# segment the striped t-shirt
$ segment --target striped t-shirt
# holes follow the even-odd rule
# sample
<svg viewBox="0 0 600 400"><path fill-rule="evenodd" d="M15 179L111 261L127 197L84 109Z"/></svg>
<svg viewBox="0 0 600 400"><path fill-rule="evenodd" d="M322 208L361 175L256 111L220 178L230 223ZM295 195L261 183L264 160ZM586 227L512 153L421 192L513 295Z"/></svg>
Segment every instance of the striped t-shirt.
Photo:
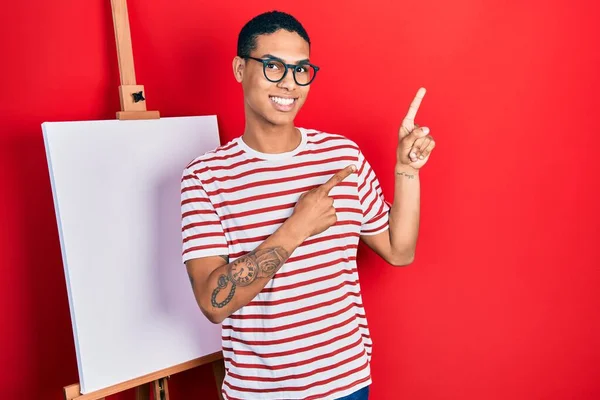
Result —
<svg viewBox="0 0 600 400"><path fill-rule="evenodd" d="M206 256L229 255L230 262L252 251L272 234L292 213L301 194L324 183L335 173L353 163L359 169L331 190L330 195L334 200L338 221L334 226L304 241L254 299L222 322L222 347L226 371L222 392L224 399L338 399L371 383L370 366L372 343L362 302L356 263L359 235L373 235L388 229L389 205L385 202L376 175L356 144L343 136L299 128L302 135L301 144L291 152L276 154L260 153L247 146L241 137L195 159L184 170L182 181L182 213L183 261Z"/></svg>

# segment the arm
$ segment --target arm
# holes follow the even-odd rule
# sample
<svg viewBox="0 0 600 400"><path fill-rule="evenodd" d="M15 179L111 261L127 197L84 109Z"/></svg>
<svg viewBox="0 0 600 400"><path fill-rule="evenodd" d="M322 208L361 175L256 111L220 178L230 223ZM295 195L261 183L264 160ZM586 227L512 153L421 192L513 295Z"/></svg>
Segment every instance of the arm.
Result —
<svg viewBox="0 0 600 400"><path fill-rule="evenodd" d="M301 235L295 233L284 223L280 228L253 251L241 257L230 263L227 256L201 258L189 260L186 264L187 269L196 299L203 314L213 323L220 323L228 316L250 302L264 287L287 260L292 253L303 241Z"/></svg>
<svg viewBox="0 0 600 400"><path fill-rule="evenodd" d="M420 210L420 183L418 170L403 166L397 166L395 172L395 184L394 201L389 213L389 229L372 236L362 235L361 239L373 250L390 264L396 266L403 266L411 264L414 260L419 228Z"/></svg>
<svg viewBox="0 0 600 400"><path fill-rule="evenodd" d="M231 314L247 304L260 292L296 249L307 238L322 232L337 222L336 211L333 205L333 199L328 195L332 188L356 170L355 166L349 166L332 176L326 183L303 194L297 203L291 216L268 238L254 250L230 263L227 256L194 258L188 261L186 265L196 300L203 314L213 323L220 323Z"/></svg>
<svg viewBox="0 0 600 400"><path fill-rule="evenodd" d="M419 170L428 160L431 152L435 146L434 140L429 134L429 129L425 127L419 127L413 122L426 89L420 89L412 103L399 131L399 142L397 148L397 160L395 168L395 188L393 204L389 212L389 229L373 236L361 236L364 242L389 263L395 266L402 266L410 264L414 261L420 221L420 185Z"/></svg>

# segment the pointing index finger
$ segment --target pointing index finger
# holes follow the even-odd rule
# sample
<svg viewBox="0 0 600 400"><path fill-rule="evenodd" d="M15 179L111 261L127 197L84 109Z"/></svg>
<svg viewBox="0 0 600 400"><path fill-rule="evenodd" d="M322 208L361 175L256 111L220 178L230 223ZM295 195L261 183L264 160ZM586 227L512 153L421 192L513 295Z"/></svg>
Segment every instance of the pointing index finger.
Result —
<svg viewBox="0 0 600 400"><path fill-rule="evenodd" d="M356 167L353 165L351 165L339 171L335 174L325 183L321 187L327 194L338 184L354 172L356 171Z"/></svg>
<svg viewBox="0 0 600 400"><path fill-rule="evenodd" d="M405 118L405 120L412 121L415 119L417 112L424 97L426 92L426 88L420 88L417 93L410 106L407 114Z"/></svg>

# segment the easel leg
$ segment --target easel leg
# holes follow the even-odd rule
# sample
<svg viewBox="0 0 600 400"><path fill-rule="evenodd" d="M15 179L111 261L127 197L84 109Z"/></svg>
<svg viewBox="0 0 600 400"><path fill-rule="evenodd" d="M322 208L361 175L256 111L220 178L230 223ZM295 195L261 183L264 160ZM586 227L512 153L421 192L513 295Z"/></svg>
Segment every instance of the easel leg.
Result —
<svg viewBox="0 0 600 400"><path fill-rule="evenodd" d="M217 388L219 399L223 400L222 394L221 392L224 379L225 375L224 359L220 359L212 362L213 373L215 381Z"/></svg>
<svg viewBox="0 0 600 400"><path fill-rule="evenodd" d="M135 399L138 400L149 400L150 398L150 386L149 384L145 384L136 388L136 395Z"/></svg>
<svg viewBox="0 0 600 400"><path fill-rule="evenodd" d="M169 400L169 394L167 378L162 378L157 380L152 383L153 388L154 400Z"/></svg>

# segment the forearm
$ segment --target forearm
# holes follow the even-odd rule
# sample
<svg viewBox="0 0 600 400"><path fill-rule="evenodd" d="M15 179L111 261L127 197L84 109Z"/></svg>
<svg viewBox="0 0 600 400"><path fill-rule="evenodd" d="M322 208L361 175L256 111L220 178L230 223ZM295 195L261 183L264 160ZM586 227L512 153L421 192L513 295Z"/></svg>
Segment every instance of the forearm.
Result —
<svg viewBox="0 0 600 400"><path fill-rule="evenodd" d="M212 322L219 323L236 311L250 302L265 286L286 261L297 247L303 242L304 238L299 233L294 231L290 223L286 222L274 233L253 251L233 261L214 270L209 276L200 294L200 305L203 312Z"/></svg>
<svg viewBox="0 0 600 400"><path fill-rule="evenodd" d="M397 165L395 169L395 185L394 200L390 212L389 222L390 228L390 240L391 248L395 258L405 260L409 263L412 262L417 242L420 218L420 184L419 171L406 165Z"/></svg>

